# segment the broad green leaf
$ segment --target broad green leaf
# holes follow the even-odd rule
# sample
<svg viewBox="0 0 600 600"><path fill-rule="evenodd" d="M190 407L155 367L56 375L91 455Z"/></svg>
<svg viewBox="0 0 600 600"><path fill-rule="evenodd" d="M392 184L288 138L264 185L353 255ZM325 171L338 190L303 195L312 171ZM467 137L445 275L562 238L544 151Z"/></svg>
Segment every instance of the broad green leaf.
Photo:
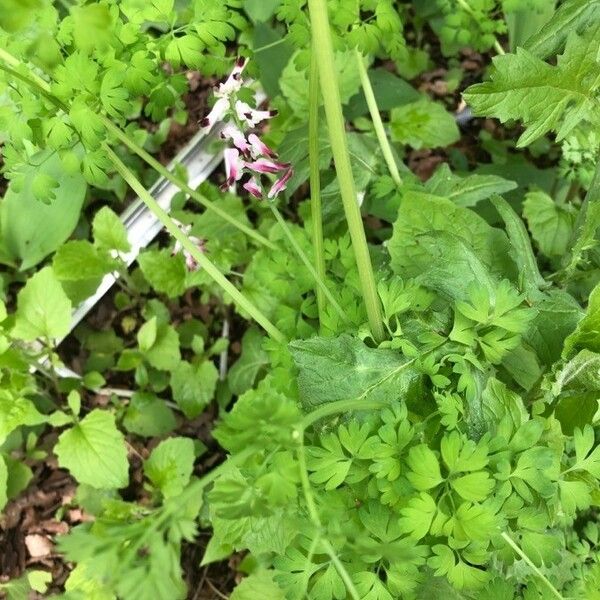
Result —
<svg viewBox="0 0 600 600"><path fill-rule="evenodd" d="M143 324L137 334L138 345L141 352L146 352L156 343L158 328L157 317L152 317L150 320Z"/></svg>
<svg viewBox="0 0 600 600"><path fill-rule="evenodd" d="M188 419L193 419L201 414L214 397L219 374L217 369L211 360L205 360L197 366L184 361L180 362L172 372L170 383L173 394L173 398L179 407Z"/></svg>
<svg viewBox="0 0 600 600"><path fill-rule="evenodd" d="M69 333L71 321L72 306L51 268L46 267L31 277L25 286L18 294L15 325L12 331L14 337L27 341L32 341L38 338L45 338L51 340L60 339Z"/></svg>
<svg viewBox="0 0 600 600"><path fill-rule="evenodd" d="M459 176L453 173L447 164L443 163L425 184L425 189L432 194L452 201L459 206L470 207L481 201L489 198L495 194L502 194L518 188L516 182L494 175L485 175L471 174L464 176Z"/></svg>
<svg viewBox="0 0 600 600"><path fill-rule="evenodd" d="M419 393L422 383L421 375L412 367L413 361L407 360L396 351L369 348L359 340L348 335L343 335L337 338L315 338L290 342L289 347L299 372L298 383L301 403L308 408L315 408L320 405L336 401L370 397L377 394L384 394L389 400L398 399L406 400Z"/></svg>
<svg viewBox="0 0 600 600"><path fill-rule="evenodd" d="M556 66L549 65L522 48L517 49L516 54L495 57L491 81L471 86L463 96L477 115L493 116L504 122L511 120L522 120L527 128L516 143L520 148L529 144L550 131L555 131L559 141L567 136L573 128L584 120L594 123L600 122L600 104L591 86L597 74L596 56L600 45L600 39L595 28L582 38L573 35L568 39L564 54L560 56Z"/></svg>
<svg viewBox="0 0 600 600"><path fill-rule="evenodd" d="M138 261L145 278L155 291L166 294L169 298L174 298L183 294L186 288L186 272L184 260L180 255L174 256L167 250L151 250L143 253L139 256Z"/></svg>
<svg viewBox="0 0 600 600"><path fill-rule="evenodd" d="M458 206L450 200L415 191L409 191L404 194L392 236L388 244L392 269L401 276L410 278L422 276L449 297L464 297L470 284L476 281L488 288L490 295L495 287L493 275L503 278L514 274L514 266L508 257L509 247L508 240L503 232L490 226L472 210Z"/></svg>
<svg viewBox="0 0 600 600"><path fill-rule="evenodd" d="M163 436L174 430L177 424L173 411L169 407L164 400L150 393L140 392L136 392L132 397L124 416L123 421L123 425L126 430L137 435L146 437Z"/></svg>
<svg viewBox="0 0 600 600"><path fill-rule="evenodd" d="M600 21L600 0L565 0L559 7L553 17L537 34L530 37L524 47L533 54L543 59L557 53L564 45L569 35L583 31L592 24Z"/></svg>
<svg viewBox="0 0 600 600"><path fill-rule="evenodd" d="M568 357L575 349L587 349L591 351L600 353L600 284L598 284L589 296L588 304L585 315L578 325L575 331L567 337L564 343L563 357Z"/></svg>
<svg viewBox="0 0 600 600"><path fill-rule="evenodd" d="M146 361L154 368L167 371L175 369L180 362L181 358L179 343L179 338L177 332L172 326L165 324L161 324L157 326L155 338L151 346L142 352Z"/></svg>
<svg viewBox="0 0 600 600"><path fill-rule="evenodd" d="M227 380L229 387L233 394L240 395L249 389L253 386L259 373L269 364L269 359L267 354L262 348L262 344L264 337L260 331L254 326L247 330L242 339L242 354L229 370Z"/></svg>
<svg viewBox="0 0 600 600"><path fill-rule="evenodd" d="M30 162L20 173L18 178L19 186L12 182L0 205L0 261L17 266L23 271L36 265L53 252L68 239L76 227L85 196L87 187L84 178L78 173L70 173L65 170L57 153L48 150L31 157ZM55 198L46 203L36 198L32 187L36 175L40 173L49 177L59 184L51 191Z"/></svg>
<svg viewBox="0 0 600 600"><path fill-rule="evenodd" d="M127 236L127 232L123 223L115 213L109 207L104 206L95 215L92 225L94 243L99 246L108 249L113 249L126 254L130 249L130 245Z"/></svg>
<svg viewBox="0 0 600 600"><path fill-rule="evenodd" d="M451 145L460 139L460 133L454 117L439 103L424 98L418 101L400 106L391 111L391 132L392 140L404 144L409 145L416 149L444 147Z"/></svg>
<svg viewBox="0 0 600 600"><path fill-rule="evenodd" d="M532 191L526 195L523 205L523 213L533 238L538 246L541 253L550 258L562 257L566 252L573 230L575 218L574 212L569 206L557 204L550 196L541 191Z"/></svg>
<svg viewBox="0 0 600 600"><path fill-rule="evenodd" d="M183 491L188 484L193 471L195 457L193 440L189 438L175 437L162 441L152 452L149 457L144 463L144 473L156 488L160 490L165 498L169 498L177 496Z"/></svg>
<svg viewBox="0 0 600 600"><path fill-rule="evenodd" d="M274 581L272 573L268 570L264 569L259 570L244 578L236 587L230 596L230 600L255 600L259 599L278 600L285 600L285 594Z"/></svg>
<svg viewBox="0 0 600 600"><path fill-rule="evenodd" d="M43 0L0 0L0 26L7 31L12 32L20 29L24 27L34 20L36 15L44 6Z"/></svg>
<svg viewBox="0 0 600 600"><path fill-rule="evenodd" d="M69 470L79 483L84 483L98 489L114 489L126 487L128 480L128 470L127 451L122 433L117 429L114 416L105 410L95 409L72 428L62 433L54 449L60 466Z"/></svg>
<svg viewBox="0 0 600 600"><path fill-rule="evenodd" d="M107 251L96 247L86 240L76 240L74 241L69 241L58 249L53 260L53 265L54 271L59 280L64 281L79 281L100 278L106 274L114 270L116 266L115 262Z"/></svg>

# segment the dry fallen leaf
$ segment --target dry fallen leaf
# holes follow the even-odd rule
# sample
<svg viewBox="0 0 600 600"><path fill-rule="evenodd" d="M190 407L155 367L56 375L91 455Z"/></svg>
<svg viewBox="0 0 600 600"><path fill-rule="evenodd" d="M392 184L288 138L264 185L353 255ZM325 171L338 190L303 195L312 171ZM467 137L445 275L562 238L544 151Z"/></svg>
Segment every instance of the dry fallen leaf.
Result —
<svg viewBox="0 0 600 600"><path fill-rule="evenodd" d="M53 545L50 539L43 535L37 534L30 534L25 537L25 542L29 555L33 558L41 558L50 555L53 550Z"/></svg>

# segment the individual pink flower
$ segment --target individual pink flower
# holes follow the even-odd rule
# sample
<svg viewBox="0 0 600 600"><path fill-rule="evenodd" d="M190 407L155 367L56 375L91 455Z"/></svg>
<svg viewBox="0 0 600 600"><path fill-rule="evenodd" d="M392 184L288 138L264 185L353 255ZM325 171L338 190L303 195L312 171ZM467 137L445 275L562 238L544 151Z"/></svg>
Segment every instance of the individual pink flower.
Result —
<svg viewBox="0 0 600 600"><path fill-rule="evenodd" d="M250 145L250 150L253 157L257 158L262 155L272 158L276 157L276 155L256 134L252 133L248 137L248 141Z"/></svg>
<svg viewBox="0 0 600 600"><path fill-rule="evenodd" d="M199 266L197 261L188 250L184 248L180 241L176 241L172 253L173 256L180 254L184 256L186 268L192 272L198 270ZM195 236L190 235L192 225L184 225L180 222L174 219L173 220L175 223L188 238L190 242L194 244L202 253L206 253L205 241Z"/></svg>
<svg viewBox="0 0 600 600"><path fill-rule="evenodd" d="M271 188L268 194L268 199L273 199L286 189L287 184L293 175L293 169L290 167L283 176L276 181Z"/></svg>
<svg viewBox="0 0 600 600"><path fill-rule="evenodd" d="M250 128L255 127L262 122L276 116L277 112L269 110L262 110L254 109L246 103L239 100L235 101L235 109L238 120L244 123Z"/></svg>
<svg viewBox="0 0 600 600"><path fill-rule="evenodd" d="M255 177L251 177L247 182L243 184L243 188L256 198L261 199L263 198L263 194L262 189L257 181Z"/></svg>
<svg viewBox="0 0 600 600"><path fill-rule="evenodd" d="M246 155L252 152L252 145L241 130L236 126L232 124L227 124L221 133L221 138L227 140L231 140L236 148Z"/></svg>
<svg viewBox="0 0 600 600"><path fill-rule="evenodd" d="M249 162L244 162L245 167L254 172L267 174L268 173L274 174L285 170L290 167L289 163L282 163L276 162L272 160L264 158L258 158L257 160Z"/></svg>
<svg viewBox="0 0 600 600"><path fill-rule="evenodd" d="M229 148L224 151L224 156L226 171L226 176L227 178L224 187L228 188L241 179L245 163L241 160L239 151L235 148Z"/></svg>

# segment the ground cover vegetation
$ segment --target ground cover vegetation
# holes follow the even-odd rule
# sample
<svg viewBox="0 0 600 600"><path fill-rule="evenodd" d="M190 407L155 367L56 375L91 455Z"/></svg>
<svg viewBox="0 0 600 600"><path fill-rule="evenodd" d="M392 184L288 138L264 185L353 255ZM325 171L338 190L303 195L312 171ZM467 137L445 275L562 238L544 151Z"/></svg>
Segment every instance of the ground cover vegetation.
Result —
<svg viewBox="0 0 600 600"><path fill-rule="evenodd" d="M223 598L238 600L547 599L600 598L600 459L598 403L600 391L600 3L596 0L217 0L0 0L0 138L3 168L0 234L0 592L10 599L53 597L77 600ZM197 189L190 188L184 168L164 166L195 132L221 132L209 151L223 155L225 165ZM117 214L137 195L164 226L164 233L127 268L131 239ZM85 321L72 330L72 312L110 272L119 274L118 284ZM168 214L147 190L161 176L180 189ZM64 376L65 365L81 377Z"/></svg>

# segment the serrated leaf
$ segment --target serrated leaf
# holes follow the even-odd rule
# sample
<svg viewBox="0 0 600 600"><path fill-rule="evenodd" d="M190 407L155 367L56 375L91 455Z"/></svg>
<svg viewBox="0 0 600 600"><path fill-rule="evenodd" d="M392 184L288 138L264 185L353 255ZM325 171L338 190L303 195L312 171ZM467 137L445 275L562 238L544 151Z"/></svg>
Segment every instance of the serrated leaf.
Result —
<svg viewBox="0 0 600 600"><path fill-rule="evenodd" d="M93 235L95 244L106 249L116 250L123 253L129 252L130 248L130 244L128 240L127 232L123 223L115 213L108 207L104 205L96 214L93 221L92 226Z"/></svg>
<svg viewBox="0 0 600 600"><path fill-rule="evenodd" d="M217 368L211 361L207 360L197 365L193 365L184 361L180 362L173 371L170 382L174 400L188 419L193 419L200 415L212 400L214 396L219 375Z"/></svg>
<svg viewBox="0 0 600 600"><path fill-rule="evenodd" d="M186 271L184 261L180 255L174 256L167 250L161 250L159 251L146 251L139 256L138 261L143 274L146 279L153 289L160 293L165 293L169 298L174 298L183 294L186 288Z"/></svg>
<svg viewBox="0 0 600 600"><path fill-rule="evenodd" d="M58 279L62 281L79 281L100 278L106 274L114 270L116 266L115 262L107 251L99 249L86 240L76 240L68 242L59 248L56 253L53 260L53 268Z"/></svg>
<svg viewBox="0 0 600 600"><path fill-rule="evenodd" d="M169 498L177 496L186 488L192 474L195 458L193 439L188 438L176 437L162 441L152 452L149 457L144 463L144 473L155 487L159 489L165 498Z"/></svg>
<svg viewBox="0 0 600 600"><path fill-rule="evenodd" d="M27 341L32 341L40 337L50 340L60 339L70 331L72 305L51 268L46 267L31 277L25 286L18 294L15 325L12 331L14 337Z"/></svg>
<svg viewBox="0 0 600 600"><path fill-rule="evenodd" d="M128 469L127 452L123 435L116 427L114 416L109 412L98 409L94 409L74 427L62 433L54 449L60 466L69 470L79 483L84 483L98 489L115 489L125 487L128 482Z"/></svg>
<svg viewBox="0 0 600 600"><path fill-rule="evenodd" d="M594 28L583 38L570 36L564 54L560 56L556 66L549 65L522 48L518 48L516 54L495 57L491 81L471 86L463 96L477 115L493 116L505 122L514 118L524 121L526 129L519 139L517 145L522 148L550 131L555 131L560 142L575 126L584 120L594 123L600 121L600 104L591 85L597 74L596 57L600 43L597 32Z"/></svg>

